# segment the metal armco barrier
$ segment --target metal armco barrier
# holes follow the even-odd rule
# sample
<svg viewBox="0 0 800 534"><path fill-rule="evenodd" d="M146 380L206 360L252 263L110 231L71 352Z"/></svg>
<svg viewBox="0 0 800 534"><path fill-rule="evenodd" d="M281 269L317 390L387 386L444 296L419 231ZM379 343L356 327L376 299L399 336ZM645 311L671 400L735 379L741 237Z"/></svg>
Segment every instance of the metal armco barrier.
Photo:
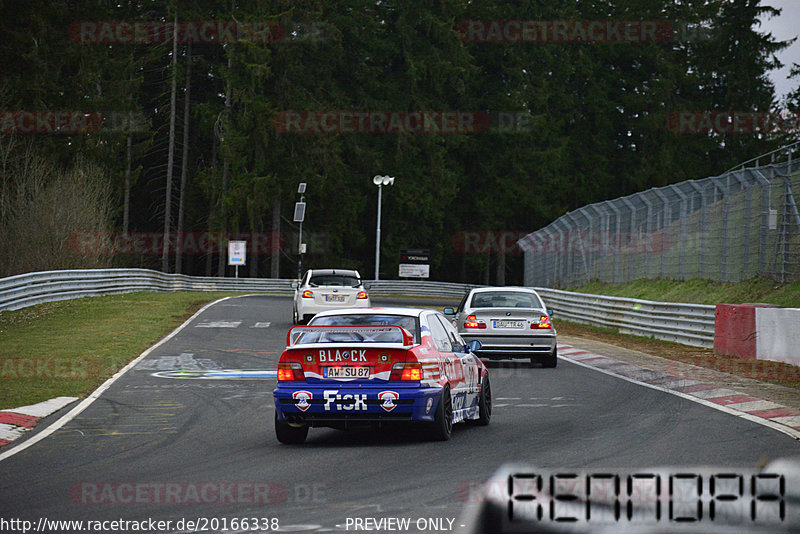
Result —
<svg viewBox="0 0 800 534"><path fill-rule="evenodd" d="M104 269L102 270L72 270L29 273L0 279L0 311L17 309L45 302L93 296L141 291L242 291L291 293L291 280L283 279L263 279L200 277L177 274L168 274L146 269Z"/></svg>
<svg viewBox="0 0 800 534"><path fill-rule="evenodd" d="M715 325L715 306L695 304L661 302L577 293L545 288L536 288L546 304L556 311L556 318L562 318L575 322L617 329L620 333L648 337L706 348L713 348Z"/></svg>
<svg viewBox="0 0 800 534"><path fill-rule="evenodd" d="M72 270L29 273L0 279L0 311L17 309L41 303L82 297L142 291L219 291L264 292L290 295L292 279L198 277L179 274L168 274L146 269L103 269L99 270ZM713 347L715 307L706 305L667 303L584 294L545 288L535 288L545 301L547 306L555 310L557 318L604 327L616 328L622 333L649 337L702 347ZM408 280L364 281L372 296L399 295L460 299L469 289L481 286L455 283Z"/></svg>

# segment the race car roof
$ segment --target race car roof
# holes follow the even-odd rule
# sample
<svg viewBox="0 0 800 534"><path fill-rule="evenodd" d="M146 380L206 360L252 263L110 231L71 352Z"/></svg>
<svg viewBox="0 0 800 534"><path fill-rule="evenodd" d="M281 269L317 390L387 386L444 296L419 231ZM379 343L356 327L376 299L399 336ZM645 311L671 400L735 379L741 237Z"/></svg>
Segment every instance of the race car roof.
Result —
<svg viewBox="0 0 800 534"><path fill-rule="evenodd" d="M359 315L370 314L378 314L401 315L415 317L419 317L425 312L430 310L417 308L397 307L370 307L368 308L346 308L333 310L329 310L318 313L315 317L320 317L340 315L361 314Z"/></svg>

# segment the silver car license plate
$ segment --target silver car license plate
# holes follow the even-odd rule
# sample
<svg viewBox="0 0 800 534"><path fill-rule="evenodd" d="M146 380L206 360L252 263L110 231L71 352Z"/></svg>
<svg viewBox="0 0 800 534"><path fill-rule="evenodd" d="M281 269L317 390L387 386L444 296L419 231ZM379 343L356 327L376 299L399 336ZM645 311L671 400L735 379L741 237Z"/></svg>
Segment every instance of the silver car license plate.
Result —
<svg viewBox="0 0 800 534"><path fill-rule="evenodd" d="M493 328L502 328L521 329L525 329L525 321L517 320L493 320Z"/></svg>

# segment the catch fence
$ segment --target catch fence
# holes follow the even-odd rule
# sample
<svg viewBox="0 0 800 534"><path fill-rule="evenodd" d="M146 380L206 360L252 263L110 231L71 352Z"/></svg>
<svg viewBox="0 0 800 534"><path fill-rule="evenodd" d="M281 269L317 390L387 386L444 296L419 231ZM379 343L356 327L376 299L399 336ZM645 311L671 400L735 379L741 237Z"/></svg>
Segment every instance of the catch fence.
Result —
<svg viewBox="0 0 800 534"><path fill-rule="evenodd" d="M619 283L645 278L681 279L702 278L725 282L737 282L760 276L784 283L800 280L800 216L796 200L800 194L800 162L786 162L738 168L716 177L686 181L583 207L562 216L549 225L522 238L519 243L525 254L525 286L576 287L592 281Z"/></svg>

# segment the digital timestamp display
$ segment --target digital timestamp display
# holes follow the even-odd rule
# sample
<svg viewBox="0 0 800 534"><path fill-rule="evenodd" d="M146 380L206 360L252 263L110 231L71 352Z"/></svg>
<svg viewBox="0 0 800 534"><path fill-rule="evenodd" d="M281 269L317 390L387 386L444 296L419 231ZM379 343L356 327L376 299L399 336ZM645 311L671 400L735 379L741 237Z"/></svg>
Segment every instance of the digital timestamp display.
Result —
<svg viewBox="0 0 800 534"><path fill-rule="evenodd" d="M783 475L763 472L753 473L667 473L649 472L620 474L607 472L587 473L552 472L523 472L508 473L503 493L507 500L505 523L508 527L516 523L549 522L561 523L610 524L632 523L639 524L687 524L710 523L726 525L746 525L782 523L786 518L786 481Z"/></svg>

